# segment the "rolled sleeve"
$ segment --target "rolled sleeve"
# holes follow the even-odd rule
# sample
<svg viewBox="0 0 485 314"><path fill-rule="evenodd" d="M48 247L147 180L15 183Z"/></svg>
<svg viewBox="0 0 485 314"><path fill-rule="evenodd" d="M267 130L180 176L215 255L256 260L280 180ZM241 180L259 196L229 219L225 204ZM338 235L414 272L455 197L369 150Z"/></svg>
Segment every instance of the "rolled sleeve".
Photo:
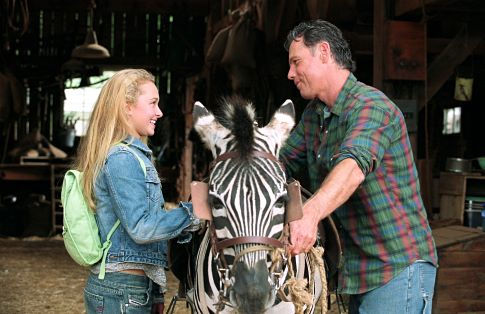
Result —
<svg viewBox="0 0 485 314"><path fill-rule="evenodd" d="M356 109L349 113L346 136L341 145L338 153L332 158L334 166L344 159L349 158L354 159L364 174L366 176L380 166L382 160L386 151L390 146L396 133L395 122L390 112L371 104L366 104Z"/></svg>

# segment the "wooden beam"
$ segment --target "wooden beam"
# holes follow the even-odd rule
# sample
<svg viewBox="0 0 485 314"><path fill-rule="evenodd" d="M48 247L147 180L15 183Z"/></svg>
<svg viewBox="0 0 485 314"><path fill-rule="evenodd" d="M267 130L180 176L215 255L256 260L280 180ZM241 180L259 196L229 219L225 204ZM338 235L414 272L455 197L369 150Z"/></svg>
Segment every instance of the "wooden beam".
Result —
<svg viewBox="0 0 485 314"><path fill-rule="evenodd" d="M306 0L307 4L308 12L310 19L316 19L320 18L323 19L327 19L328 8L329 6L330 0Z"/></svg>
<svg viewBox="0 0 485 314"><path fill-rule="evenodd" d="M396 17L419 10L423 10L422 9L424 5L425 10L428 5L448 5L458 0L394 0L394 14Z"/></svg>
<svg viewBox="0 0 485 314"><path fill-rule="evenodd" d="M101 12L106 11L114 12L118 11L122 12L139 13L185 13L191 15L207 15L209 11L209 0L154 0L150 1L144 0L97 0L96 3L97 7L96 10ZM87 10L91 0L68 1L62 0L37 0L29 2L29 9L32 11L47 10L78 11Z"/></svg>
<svg viewBox="0 0 485 314"><path fill-rule="evenodd" d="M373 55L373 35L369 33L361 33L355 32L343 31L344 38L350 42L350 46L354 55ZM429 54L438 54L442 52L449 44L453 39L447 38L426 38L427 52ZM485 41L482 41L475 49L472 54L477 54L481 55L485 54ZM485 29L485 27L481 29Z"/></svg>
<svg viewBox="0 0 485 314"><path fill-rule="evenodd" d="M470 30L467 31L467 27L464 27L448 45L441 54L437 56L429 66L427 72L428 72L427 83L427 93L426 98L427 102L430 100L453 73L456 67L464 61L482 41L482 35L480 34L474 33ZM422 107L421 103L420 110Z"/></svg>
<svg viewBox="0 0 485 314"><path fill-rule="evenodd" d="M374 10L373 33L373 86L381 90L382 90L383 86L384 64L384 44L385 36L386 14L385 16L386 8L386 0L374 0Z"/></svg>
<svg viewBox="0 0 485 314"><path fill-rule="evenodd" d="M180 163L180 174L177 180L177 189L180 201L188 201L190 194L190 184L192 180L192 159L193 147L192 143L189 139L189 134L193 124L192 111L194 100L194 95L198 78L197 76L193 76L186 79L186 89L184 109L183 111L185 119L184 145Z"/></svg>

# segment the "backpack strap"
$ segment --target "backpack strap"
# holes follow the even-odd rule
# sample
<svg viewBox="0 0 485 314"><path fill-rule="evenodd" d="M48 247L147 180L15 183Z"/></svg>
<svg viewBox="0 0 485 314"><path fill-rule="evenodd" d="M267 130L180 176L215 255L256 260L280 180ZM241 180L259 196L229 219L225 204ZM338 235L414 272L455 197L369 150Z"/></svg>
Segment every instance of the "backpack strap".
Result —
<svg viewBox="0 0 485 314"><path fill-rule="evenodd" d="M100 266L100 270L98 278L102 280L104 279L106 270L106 262L107 254L112 244L111 240L110 240L115 231L120 224L120 220L118 219L113 226L109 232L106 240L103 244L102 246L103 254L102 261ZM138 154L137 154L127 145L123 143L119 143L115 145L117 145L126 147L128 150L132 152L138 160L143 171L146 178L146 166L144 162Z"/></svg>
<svg viewBox="0 0 485 314"><path fill-rule="evenodd" d="M112 244L112 243L110 239L116 229L120 224L120 220L118 219L113 226L109 232L107 236L107 238L102 247L103 253L102 261L100 266L100 270L98 278L102 280L105 276L106 266L106 262L107 254Z"/></svg>
<svg viewBox="0 0 485 314"><path fill-rule="evenodd" d="M146 166L144 162L138 154L134 152L132 148L130 148L130 146L124 143L119 143L115 145L122 146L123 146L129 150L129 151L133 153L138 160L143 171L146 178Z"/></svg>

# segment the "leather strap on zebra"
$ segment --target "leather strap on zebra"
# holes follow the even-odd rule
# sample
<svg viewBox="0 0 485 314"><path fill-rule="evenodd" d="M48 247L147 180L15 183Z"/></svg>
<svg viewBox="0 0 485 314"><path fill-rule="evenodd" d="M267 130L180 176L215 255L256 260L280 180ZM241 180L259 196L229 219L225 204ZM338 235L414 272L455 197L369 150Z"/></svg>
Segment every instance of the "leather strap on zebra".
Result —
<svg viewBox="0 0 485 314"><path fill-rule="evenodd" d="M307 280L296 278L293 268L293 264L289 261L288 268L289 279L284 282L284 283L278 291L279 297L284 301L291 302L294 304L296 313L300 314L309 313L312 307L314 296L312 291L317 270L319 272L322 288L322 292L320 296L321 313L325 314L327 311L327 283L323 257L324 249L321 247L314 247L306 254L309 260L311 276L310 284L307 288ZM277 263L285 253L284 249L274 249L272 257L273 263Z"/></svg>

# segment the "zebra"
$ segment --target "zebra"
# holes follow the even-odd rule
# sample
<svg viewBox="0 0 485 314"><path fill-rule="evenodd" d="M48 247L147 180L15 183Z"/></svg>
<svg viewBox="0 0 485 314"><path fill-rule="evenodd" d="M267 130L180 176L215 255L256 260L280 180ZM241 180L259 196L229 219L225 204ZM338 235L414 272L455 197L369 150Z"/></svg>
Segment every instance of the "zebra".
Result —
<svg viewBox="0 0 485 314"><path fill-rule="evenodd" d="M222 109L222 115L217 118L199 102L195 102L193 112L194 128L214 157L208 183L208 202L212 218L211 226L205 233L197 253L194 285L187 295L193 310L198 313L295 313L295 307L290 300L283 300L277 295L277 291L289 276L289 266L296 269L297 277L310 279L309 261L304 253L292 258L289 263L280 262L281 269L277 272L268 268L272 263L271 252L280 243L278 239L285 235L285 204L288 200L285 171L276 158L280 149L295 124L295 113L293 103L289 100L284 102L265 127L258 127L253 106L240 98L234 97L226 99ZM305 307L305 313L312 313L322 290L317 272L311 286L312 304ZM225 240L234 242L217 251L214 247ZM233 239L248 239L243 237L249 237L254 240L239 242Z"/></svg>

